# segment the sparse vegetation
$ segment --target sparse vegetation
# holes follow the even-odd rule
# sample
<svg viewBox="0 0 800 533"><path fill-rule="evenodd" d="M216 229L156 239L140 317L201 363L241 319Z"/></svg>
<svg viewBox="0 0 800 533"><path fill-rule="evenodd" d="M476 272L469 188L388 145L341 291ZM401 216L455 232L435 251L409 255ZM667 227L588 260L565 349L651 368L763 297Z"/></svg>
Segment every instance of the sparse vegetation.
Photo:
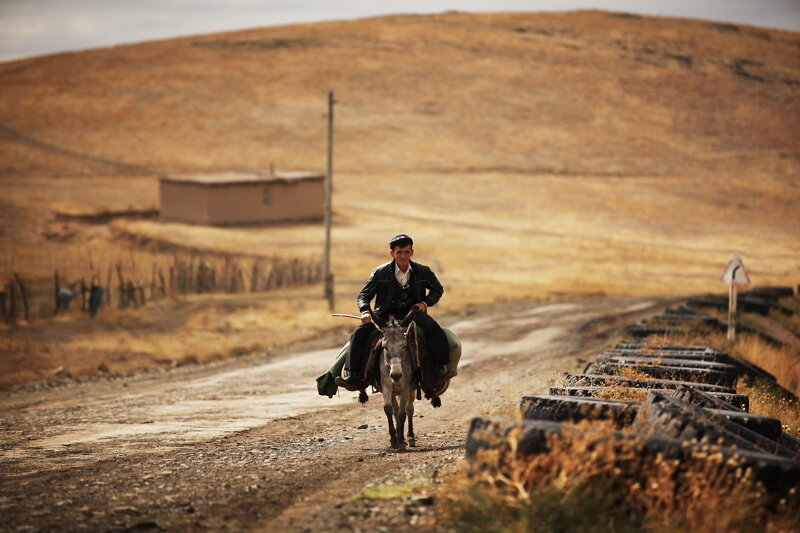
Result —
<svg viewBox="0 0 800 533"><path fill-rule="evenodd" d="M740 383L737 387L737 393L749 396L750 406L750 412L764 416L775 418L781 420L784 431L796 438L800 438L800 402L786 394L785 390L777 387L771 382L760 379L756 379L754 383Z"/></svg>
<svg viewBox="0 0 800 533"><path fill-rule="evenodd" d="M752 28L719 32L703 22L589 12L555 14L447 14L415 17L400 16L278 27L183 38L1 64L0 109L2 177L0 208L0 283L15 271L34 282L50 279L57 267L67 279L77 279L90 265L123 262L144 265L137 276L148 281L153 263L184 250L319 261L324 233L318 224L293 224L243 228L216 228L160 223L154 218L117 217L107 223L96 223L109 214L153 213L158 207L157 175L324 165L325 91L337 91L333 252L337 312L353 312L355 293L371 269L386 258L386 238L402 230L415 236L417 259L434 267L448 291L435 313L506 300L688 293L718 290L717 279L731 249L740 250L763 284L791 284L800 253L792 246L798 233L797 144L796 86L779 80L800 79L790 33L763 31L775 39L754 41ZM26 340L37 353L65 351L53 332L3 331ZM105 345L106 330L75 326L69 342ZM198 306L177 304L171 309L190 330L172 333L191 339ZM162 333L142 322L135 338L156 347ZM230 332L208 332L207 344L226 354ZM236 312L268 314L274 302L251 302ZM758 82L734 73L732 64L764 79ZM290 313L285 324L304 337ZM172 346L186 356L196 349ZM182 354L161 354L157 358L182 358ZM246 340L273 346L266 338ZM400 202L396 183L405 184Z"/></svg>
<svg viewBox="0 0 800 533"><path fill-rule="evenodd" d="M781 311L771 310L769 314L770 319L780 323L800 339L800 297L787 297L782 299L778 302L788 310L792 311L792 315L787 315Z"/></svg>
<svg viewBox="0 0 800 533"><path fill-rule="evenodd" d="M414 493L417 488L412 486L404 485L376 485L369 487L352 497L352 499L388 499L397 498Z"/></svg>
<svg viewBox="0 0 800 533"><path fill-rule="evenodd" d="M386 239L402 230L415 236L417 259L434 267L448 291L434 314L514 299L683 294L722 290L717 279L731 251L739 249L759 284L797 284L800 187L797 34L714 23L592 12L557 14L465 14L386 17L220 33L0 64L0 286L14 271L44 287L57 268L70 281L96 266L127 262L132 276L150 280L151 265L186 251L318 262L324 234L318 223L216 229L157 221L158 175L323 165L325 92L334 88L337 99L333 269L336 277L336 312L354 312L354 296L372 267L387 259ZM19 505L10 509L36 525L66 517L118 529L186 527L269 527L263 521L328 490L308 487L365 455L361 445L315 447L312 473L305 464L312 455L291 456L303 429L351 419L293 417L281 421L280 447L273 447L273 427L199 444L108 461L108 447L80 442L83 424L110 426L153 424L153 406L170 404L185 381L175 381L158 400L139 405L134 417L90 415L81 410L82 396L29 404L36 421L60 419L58 433L20 413L9 466ZM774 502L750 474L714 453L696 454L688 463L637 453L640 442L609 439L610 425L552 436L549 453L522 457L514 434L446 484L441 494L446 511L435 530L518 532L524 531L785 532L800 530L798 493ZM0 385L176 366L269 351L353 326L330 316L318 285L252 293L191 295L149 303L144 310L114 309L92 321L74 311L43 321L0 326ZM650 343L710 344L765 368L794 393L800 393L797 347L780 349L744 334L731 346L711 330L689 335L664 335ZM800 437L798 405L764 381L738 388L750 397L751 412L781 418L787 432ZM395 500L415 493L411 485L377 485L357 494L355 502ZM153 504L139 470L151 468L169 486ZM85 453L101 458L91 480L68 464ZM602 397L641 401L647 391L614 385ZM54 472L43 474L23 457L27 450L46 457ZM456 453L452 426L429 445ZM266 489L249 480L258 468L269 475ZM41 436L60 436L53 450L38 446ZM70 500L52 501L53 487L70 492ZM633 380L649 377L635 368L621 371ZM794 317L784 324L797 335L800 325ZM297 375L274 377L279 388ZM503 380L515 370L501 361ZM108 503L141 502L141 509ZM459 395L470 406L477 393ZM102 395L114 399L113 384ZM110 522L112 512L127 522Z"/></svg>
<svg viewBox="0 0 800 533"><path fill-rule="evenodd" d="M752 334L740 334L732 345L717 338L715 344L720 349L727 351L733 356L753 363L763 368L772 374L782 386L796 395L800 395L800 352L789 345L775 346Z"/></svg>
<svg viewBox="0 0 800 533"><path fill-rule="evenodd" d="M601 392L596 396L606 399L613 399L639 402L644 400L649 392L645 389L627 386L622 382L607 385L603 387ZM620 373L621 377L638 380L652 379L646 374L633 368L622 368Z"/></svg>
<svg viewBox="0 0 800 533"><path fill-rule="evenodd" d="M451 479L444 491L447 524L455 531L533 532L580 531L724 532L762 530L768 532L796 531L800 526L800 494L796 488L779 500L767 493L749 471L711 450L693 453L689 460L666 459L660 455L637 453L638 441L620 441L611 437L612 425L604 422L586 421L549 438L548 452L530 456L517 453L521 425L501 442L493 442L490 449L479 451L470 468ZM724 334L700 327L700 331L676 333L648 337L644 342L645 349L654 352L666 344L713 346L743 360L756 364L776 375L781 386L796 391L800 354L790 346L778 347L753 334L739 334L735 343L727 343ZM739 381L736 392L749 396L750 412L782 420L784 432L796 438L800 437L800 407L791 393L769 381L757 379L753 382ZM648 391L617 385L604 387L599 397L641 401ZM648 379L646 374L631 367L621 372L627 379Z"/></svg>
<svg viewBox="0 0 800 533"><path fill-rule="evenodd" d="M691 332L660 337L658 342L691 345L706 345L723 351L736 358L750 362L762 368L776 377L778 383L796 395L800 395L800 353L796 348L787 345L777 346L767 342L757 335L748 333L737 334L735 342L729 343L724 332Z"/></svg>
<svg viewBox="0 0 800 533"><path fill-rule="evenodd" d="M481 451L472 468L453 478L443 491L447 512L441 524L453 531L522 532L585 531L719 532L763 530L769 532L793 531L800 526L799 501L796 491L780 502L771 502L770 498L752 478L752 473L713 453L697 453L685 464L656 455L637 454L638 443L634 440L622 443L610 437L611 426L603 427L594 421L591 432L585 423L564 435L550 437L548 453L524 457L517 453L517 434L511 432L505 442L498 443L489 451Z"/></svg>

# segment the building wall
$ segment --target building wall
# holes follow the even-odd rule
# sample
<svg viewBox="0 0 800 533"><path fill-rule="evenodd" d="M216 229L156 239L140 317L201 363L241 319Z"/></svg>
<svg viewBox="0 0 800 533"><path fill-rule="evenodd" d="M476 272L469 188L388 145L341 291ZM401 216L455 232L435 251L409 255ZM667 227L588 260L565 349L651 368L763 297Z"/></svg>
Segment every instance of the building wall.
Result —
<svg viewBox="0 0 800 533"><path fill-rule="evenodd" d="M173 221L212 225L234 225L239 224L319 219L323 217L324 184L321 180L304 180L286 183L281 181L254 183L207 186L190 183L180 183L161 181L161 220L166 221Z"/></svg>
<svg viewBox="0 0 800 533"><path fill-rule="evenodd" d="M234 224L305 220L323 217L323 182L306 180L293 183L274 182L251 184L241 184L223 187L212 187L209 197L209 217L212 224Z"/></svg>
<svg viewBox="0 0 800 533"><path fill-rule="evenodd" d="M168 222L181 222L199 224L211 224L208 207L209 199L209 187L201 185L188 183L177 183L161 180L160 185L160 220Z"/></svg>

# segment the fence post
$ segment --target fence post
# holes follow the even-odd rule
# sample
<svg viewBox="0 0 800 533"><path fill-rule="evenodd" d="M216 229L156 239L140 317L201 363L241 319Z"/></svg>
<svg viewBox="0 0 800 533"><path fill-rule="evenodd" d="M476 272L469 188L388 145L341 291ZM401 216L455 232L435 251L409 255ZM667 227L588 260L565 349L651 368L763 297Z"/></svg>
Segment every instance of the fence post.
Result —
<svg viewBox="0 0 800 533"><path fill-rule="evenodd" d="M185 276L186 284L185 293L190 294L194 291L193 274L194 276L194 257L192 257L187 266L187 270Z"/></svg>
<svg viewBox="0 0 800 533"><path fill-rule="evenodd" d="M133 303L134 307L139 308L138 303L136 299L136 290L134 284L130 279L126 283L126 303Z"/></svg>
<svg viewBox="0 0 800 533"><path fill-rule="evenodd" d="M59 302L59 298L60 282L59 275L57 270L55 270L54 275L54 315L58 313L60 309Z"/></svg>
<svg viewBox="0 0 800 533"><path fill-rule="evenodd" d="M169 269L169 291L170 297L174 297L175 277L175 270L174 263Z"/></svg>
<svg viewBox="0 0 800 533"><path fill-rule="evenodd" d="M253 262L251 273L250 293L257 292L257 288L259 271L258 259Z"/></svg>
<svg viewBox="0 0 800 533"><path fill-rule="evenodd" d="M119 308L123 308L127 306L127 301L124 280L123 281L122 268L121 261L118 261L116 267L119 285L118 291L119 293Z"/></svg>
<svg viewBox="0 0 800 533"><path fill-rule="evenodd" d="M88 308L87 307L87 295L88 289L84 279L82 278L80 282L81 300L81 312L87 312Z"/></svg>
<svg viewBox="0 0 800 533"><path fill-rule="evenodd" d="M14 283L10 282L6 284L6 291L9 296L9 302L8 323L14 324L16 320L16 292Z"/></svg>
<svg viewBox="0 0 800 533"><path fill-rule="evenodd" d="M27 321L29 320L28 292L25 285L17 273L12 273L20 289L21 295L23 302L24 316L24 320Z"/></svg>
<svg viewBox="0 0 800 533"><path fill-rule="evenodd" d="M105 291L106 305L111 306L111 297L112 277L113 279L112 271L113 271L111 263L109 263L108 266L106 287Z"/></svg>
<svg viewBox="0 0 800 533"><path fill-rule="evenodd" d="M152 268L151 276L150 291L150 299L151 301L155 299L156 287L156 274L157 268L156 263L153 263Z"/></svg>
<svg viewBox="0 0 800 533"><path fill-rule="evenodd" d="M158 270L158 274L160 283L160 297L165 299L166 295L166 283L165 278L163 274L163 272L160 267Z"/></svg>
<svg viewBox="0 0 800 533"><path fill-rule="evenodd" d="M103 298L102 292L103 288L96 284L93 277L91 284L89 299L89 313L92 318L95 317L101 306Z"/></svg>
<svg viewBox="0 0 800 533"><path fill-rule="evenodd" d="M141 306L144 306L146 304L145 293L145 285L144 280L140 279L137 284L137 289Z"/></svg>

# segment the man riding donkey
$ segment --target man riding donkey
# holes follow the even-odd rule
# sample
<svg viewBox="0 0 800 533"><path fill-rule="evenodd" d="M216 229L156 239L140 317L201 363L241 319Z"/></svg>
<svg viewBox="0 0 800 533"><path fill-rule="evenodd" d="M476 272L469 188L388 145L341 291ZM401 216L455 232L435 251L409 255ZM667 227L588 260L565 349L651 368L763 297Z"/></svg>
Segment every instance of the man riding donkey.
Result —
<svg viewBox="0 0 800 533"><path fill-rule="evenodd" d="M335 383L351 391L363 390L362 378L365 374L363 366L367 361L375 335L376 329L373 319L382 327L392 316L399 321L413 312L413 321L425 340L426 368L432 368L421 384L428 398L432 391L441 390L442 383L449 377L450 349L446 334L436 321L427 313L427 309L435 305L442 296L444 289L432 270L427 266L411 261L414 254L412 237L401 233L390 240L389 245L392 261L379 266L373 271L357 298L362 323L351 335L343 376L336 378ZM375 311L370 311L370 303L375 298Z"/></svg>

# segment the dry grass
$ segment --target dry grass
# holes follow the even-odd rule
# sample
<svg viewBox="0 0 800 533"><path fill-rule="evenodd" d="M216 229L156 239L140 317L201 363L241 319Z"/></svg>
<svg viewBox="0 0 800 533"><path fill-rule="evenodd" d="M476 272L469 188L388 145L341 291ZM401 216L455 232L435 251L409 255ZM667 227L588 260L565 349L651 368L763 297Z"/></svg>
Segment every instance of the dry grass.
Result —
<svg viewBox="0 0 800 533"><path fill-rule="evenodd" d="M4 202L37 229L0 234L0 274L13 266L37 277L37 265L64 251L78 262L87 254L115 256L128 251L113 240L115 229L169 242L215 247L233 254L244 250L306 258L320 254L322 230L313 225L221 231L142 222L114 224L111 234L88 238L85 228L55 228L57 233L79 232L68 246L55 246L40 237L53 209L70 212L156 207L158 174L323 165L324 159L324 91L334 87L340 100L337 117L334 268L339 279L361 281L383 254L386 238L402 230L418 237L420 260L439 264L449 287L466 302L552 294L658 294L712 290L730 252L739 249L765 285L787 282L800 257L791 244L800 230L799 191L795 188L798 114L793 111L798 89L784 80L800 79L795 57L796 34L752 29L730 32L702 22L656 18L625 19L597 11L562 14L448 14L421 17L401 16L271 28L163 41L1 64L0 122L17 131L0 139ZM759 83L733 68L743 58ZM397 183L404 183L402 200L398 200Z"/></svg>
<svg viewBox="0 0 800 533"><path fill-rule="evenodd" d="M390 17L270 28L161 41L0 64L0 164L0 282L14 270L31 280L48 280L56 267L69 280L85 276L91 265L125 262L146 280L152 264L177 251L199 249L221 253L308 259L320 257L324 233L318 224L296 224L243 228L211 228L125 219L98 225L56 219L56 213L92 213L158 207L157 177L162 174L324 166L325 91L332 87L337 93L333 257L338 312L353 312L356 293L372 268L387 259L386 239L402 231L415 236L418 261L433 266L447 290L435 313L462 309L469 305L530 298L697 293L719 290L717 279L732 250L739 250L758 284L793 284L800 251L793 245L800 230L799 189L797 86L796 34L747 28L735 33L703 22L656 18L626 19L598 11L561 14L464 14ZM32 351L61 351L39 329ZM86 343L104 343L102 330L86 330ZM136 338L155 338L159 332L143 325ZM208 331L211 345L229 341ZM172 347L188 357L194 349Z"/></svg>
<svg viewBox="0 0 800 533"><path fill-rule="evenodd" d="M753 363L775 376L779 385L796 396L800 396L800 352L793 346L788 345L778 346L767 342L757 335L746 333L737 335L733 343L728 342L725 333L707 331L686 333L678 335L654 336L648 340L648 345L653 349L657 349L659 345L669 344L709 346L723 351L738 359ZM776 418L782 421L785 431L796 437L800 437L800 404L769 382L758 379L754 382L740 380L736 387L737 393L750 396L750 413Z"/></svg>
<svg viewBox="0 0 800 533"><path fill-rule="evenodd" d="M647 397L648 391L645 389L627 386L621 382L619 383L614 383L604 386L598 395L601 398L641 402ZM632 368L622 368L620 373L621 377L638 380L645 380L652 379L647 374Z"/></svg>
<svg viewBox="0 0 800 533"><path fill-rule="evenodd" d="M797 149L794 81L799 80L795 33L748 28L728 32L703 22L650 17L623 19L600 11L552 14L518 13L399 16L266 28L124 46L4 64L0 111L3 123L21 133L64 149L43 159L41 149L7 137L2 153L11 170L53 175L95 175L110 169L130 176L145 167L167 172L314 164L323 165L325 91L332 87L339 98L338 168L345 172L369 172L499 168L547 173L680 176L687 165L706 174L736 174L760 168L771 174L796 168L797 162L780 155ZM118 161L129 166L115 167L107 161ZM93 156L77 159L71 152Z"/></svg>
<svg viewBox="0 0 800 533"><path fill-rule="evenodd" d="M728 342L725 333L715 332L691 332L683 334L660 337L658 342L688 345L703 345L721 350L738 359L745 360L758 366L775 376L779 384L796 395L800 395L800 352L792 346L784 345L779 347L767 342L757 335L746 333L737 334L736 339L733 343Z"/></svg>
<svg viewBox="0 0 800 533"><path fill-rule="evenodd" d="M753 383L741 383L737 385L737 393L749 396L750 412L780 420L784 431L796 438L800 438L800 403L794 398L788 397L785 392L775 387L772 383L762 380L757 380Z"/></svg>
<svg viewBox="0 0 800 533"><path fill-rule="evenodd" d="M62 377L67 373L76 376L110 373L125 373L146 368L167 368L188 363L213 361L256 351L269 353L291 344L317 338L327 333L349 330L352 325L347 321L329 316L324 302L316 297L317 288L294 288L265 293L220 295L189 296L176 300L163 300L150 304L142 311L108 309L91 321L75 310L56 318L0 331L0 386L11 385ZM295 324L291 329L285 324Z"/></svg>
<svg viewBox="0 0 800 533"><path fill-rule="evenodd" d="M576 429L550 438L548 453L524 457L516 452L519 431L512 431L506 439L478 455L471 469L450 480L443 493L447 512L442 524L454 531L494 531L513 532L588 531L719 532L763 530L769 532L792 531L800 526L797 493L773 506L762 488L753 480L752 472L740 468L735 461L726 461L715 453L697 453L683 463L652 454L642 455L636 451L642 444L633 440L622 443L611 437L611 426L580 424Z"/></svg>
<svg viewBox="0 0 800 533"><path fill-rule="evenodd" d="M794 488L786 498L776 502L753 477L753 473L712 450L694 453L688 460L668 460L659 455L638 453L641 443L634 440L622 442L612 437L613 424L594 421L586 421L549 438L548 452L528 457L518 453L521 423L501 441L478 453L470 468L453 477L444 489L445 515L441 522L454 531L542 532L559 531L588 531L717 532L742 531L791 532L800 529L800 494ZM754 335L738 335L735 344L726 343L723 334L702 331L649 337L645 342L646 348L655 352L665 344L704 345L722 349L734 356L755 363L776 375L784 386L793 386L799 354L791 347L777 348ZM758 380L751 384L738 383L737 393L749 395L751 412L780 419L786 432L796 437L800 436L800 411L796 400L769 382ZM633 391L626 387L609 386L602 397L637 400L643 391ZM624 378L647 379L646 375L634 369L625 369Z"/></svg>
<svg viewBox="0 0 800 533"><path fill-rule="evenodd" d="M779 303L784 307L794 312L788 316L782 312L771 310L769 314L769 318L781 324L795 335L800 340L800 297L794 296L796 297L786 297L779 300Z"/></svg>
<svg viewBox="0 0 800 533"><path fill-rule="evenodd" d="M734 357L748 361L757 365L771 373L781 385L796 395L800 395L800 353L797 349L785 345L777 347L763 340L756 335L748 334L737 335L736 340L732 346L728 344L720 344L720 349L726 349Z"/></svg>
<svg viewBox="0 0 800 533"><path fill-rule="evenodd" d="M625 386L621 384L613 384L602 387L604 388L597 394L597 398L631 401L640 402L645 400L648 393L647 389Z"/></svg>

